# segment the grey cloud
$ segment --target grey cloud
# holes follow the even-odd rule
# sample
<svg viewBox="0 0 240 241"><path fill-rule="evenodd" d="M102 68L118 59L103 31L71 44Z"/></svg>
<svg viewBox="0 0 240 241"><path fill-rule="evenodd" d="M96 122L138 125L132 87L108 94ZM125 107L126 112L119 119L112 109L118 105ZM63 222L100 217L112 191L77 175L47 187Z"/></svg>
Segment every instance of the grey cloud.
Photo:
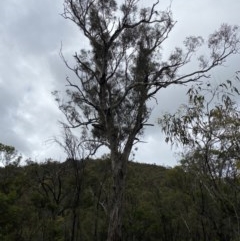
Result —
<svg viewBox="0 0 240 241"><path fill-rule="evenodd" d="M29 0L9 0L0 2L0 130L0 142L15 146L21 152L27 156L42 160L46 157L54 157L61 160L66 156L59 148L50 141L55 136L61 135L58 120L63 118L51 94L52 90L64 90L66 84L65 79L66 75L74 78L73 74L68 70L60 58L59 53L62 41L64 55L69 62L73 63L72 55L77 51L88 46L74 24L64 19L60 15L63 10L63 1L55 1L43 0L39 1ZM239 12L240 4L238 0L229 1L221 0L178 0L172 2L173 16L178 22L169 37L165 45L165 53L169 52L175 46L181 46L185 36L192 35L202 35L206 37L222 23L226 22L237 25L240 21ZM173 165L176 158L168 145L164 143L164 136L158 126L146 128L144 138L148 143L139 145L139 149L136 153L136 161L153 162L160 164ZM157 94L158 105L154 109L149 122L154 124L158 117L166 111L174 111L182 102L186 101L186 87L180 88L175 86L161 91ZM231 76L233 72L239 68L239 55L226 62L229 67L213 71L214 81L224 77ZM153 101L150 105L156 105ZM166 6L171 2L167 1Z"/></svg>

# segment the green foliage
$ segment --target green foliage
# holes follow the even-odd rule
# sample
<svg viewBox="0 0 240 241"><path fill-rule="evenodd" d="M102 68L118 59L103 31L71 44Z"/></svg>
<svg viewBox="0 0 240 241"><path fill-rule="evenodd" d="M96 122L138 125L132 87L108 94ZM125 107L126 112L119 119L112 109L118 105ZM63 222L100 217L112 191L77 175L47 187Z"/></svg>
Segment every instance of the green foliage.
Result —
<svg viewBox="0 0 240 241"><path fill-rule="evenodd" d="M200 214L201 226L203 230L203 240L234 240L240 235L239 202L239 190L238 186L239 178L239 152L240 148L239 135L240 121L239 123L240 112L238 104L239 91L237 87L239 79L237 75L235 82L229 80L214 87L209 83L205 85L200 84L189 89L188 93L189 97L189 101L188 105L183 105L176 114L167 114L160 120L164 132L168 135L166 141L170 141L173 144L181 145L184 149L182 156L181 165L185 172L191 175L195 184L193 191L193 199L196 204L196 215ZM213 231L209 234L209 228ZM215 236L215 239L211 238Z"/></svg>
<svg viewBox="0 0 240 241"><path fill-rule="evenodd" d="M193 240L200 241L204 240L229 241L238 240L238 218L240 214L239 203L240 197L238 188L240 181L239 176L220 179L218 183L219 196L215 196L214 187L210 188L211 180L206 176L197 174L195 167L188 168L184 165L171 168L128 162L128 177L124 204L125 210L123 220L123 241L186 241ZM7 189L2 185L0 191L0 234L1 240L45 240L67 241L72 239L72 230L73 220L75 220L75 232L73 240L99 241L107 239L107 233L109 208L112 189L111 171L109 167L109 159L86 160L84 183L83 182L80 198L77 207L73 206L76 189L73 164L68 159L65 163L60 163L50 160L40 164L30 162L25 166L11 166L11 176L9 176ZM1 184L9 173L9 167L0 168Z"/></svg>
<svg viewBox="0 0 240 241"><path fill-rule="evenodd" d="M12 165L18 165L20 163L21 157L22 156L18 156L17 152L13 146L10 146L0 143L0 161L2 164L2 165L6 166L11 164Z"/></svg>

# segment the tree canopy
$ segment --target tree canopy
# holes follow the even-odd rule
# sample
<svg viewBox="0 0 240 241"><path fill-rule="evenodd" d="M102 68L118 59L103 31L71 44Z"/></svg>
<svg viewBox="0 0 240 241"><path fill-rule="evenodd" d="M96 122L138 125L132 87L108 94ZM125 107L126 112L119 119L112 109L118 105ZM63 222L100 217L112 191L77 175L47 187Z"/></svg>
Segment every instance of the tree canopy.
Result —
<svg viewBox="0 0 240 241"><path fill-rule="evenodd" d="M110 151L113 187L109 216L108 241L115 241L122 240L122 233L123 201L128 159L133 147L141 138L145 126L149 125L148 120L152 110L147 104L148 100L154 97L162 88L166 88L171 85L181 85L199 80L207 76L208 71L217 66L222 64L228 56L238 52L239 44L238 27L224 24L210 36L206 43L208 55L197 55L197 51L205 42L201 36L188 36L183 44L183 48L177 47L172 50L167 59L162 58L162 45L167 39L175 23L170 10L160 11L158 7L159 1L146 8L139 9L137 0L126 0L121 3L114 0L65 0L63 17L74 22L88 42L90 47L75 53L74 58L76 62L75 66L70 66L66 60L62 57L68 68L75 73L76 79L68 79L67 99L63 102L57 95L57 99L60 108L66 117L67 121L64 125L65 130L71 128L79 128L80 130L78 146L83 146L84 150L88 150L90 154L94 154L100 146L106 146ZM194 69L184 73L184 67L189 64L194 56L197 56L196 60L199 65Z"/></svg>

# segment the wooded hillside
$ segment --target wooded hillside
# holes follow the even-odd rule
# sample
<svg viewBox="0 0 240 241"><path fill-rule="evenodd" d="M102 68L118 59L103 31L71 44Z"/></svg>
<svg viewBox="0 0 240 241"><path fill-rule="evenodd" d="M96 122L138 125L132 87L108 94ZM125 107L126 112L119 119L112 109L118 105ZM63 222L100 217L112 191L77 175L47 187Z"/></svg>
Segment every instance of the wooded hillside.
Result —
<svg viewBox="0 0 240 241"><path fill-rule="evenodd" d="M19 166L17 162L11 163L0 169L0 240L9 241L15 240L22 241L28 240L37 241L56 241L65 240L104 241L107 237L108 213L110 196L113 188L110 176L109 159L105 158L96 160L78 161L68 160L62 163L49 160L40 164L29 161L26 166ZM158 240L162 241L217 240L222 241L239 239L239 227L238 218L240 214L239 191L239 179L238 175L232 178L217 180L217 192L209 181L208 177L204 180L202 175L192 168L185 169L183 165L172 168L129 162L128 167L128 176L126 193L123 205L125 209L123 224L125 241L148 241Z"/></svg>

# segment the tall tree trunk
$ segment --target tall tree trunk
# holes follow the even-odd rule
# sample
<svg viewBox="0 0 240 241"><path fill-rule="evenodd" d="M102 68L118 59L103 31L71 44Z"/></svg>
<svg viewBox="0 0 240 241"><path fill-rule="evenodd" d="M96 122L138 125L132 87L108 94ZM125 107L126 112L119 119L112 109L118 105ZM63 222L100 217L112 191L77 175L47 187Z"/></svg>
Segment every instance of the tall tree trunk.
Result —
<svg viewBox="0 0 240 241"><path fill-rule="evenodd" d="M122 160L121 156L118 156L118 159L112 160L113 183L113 189L111 206L109 216L108 236L107 241L122 241L122 227L123 211L123 207L124 195L125 187L126 171L127 159L123 158Z"/></svg>

